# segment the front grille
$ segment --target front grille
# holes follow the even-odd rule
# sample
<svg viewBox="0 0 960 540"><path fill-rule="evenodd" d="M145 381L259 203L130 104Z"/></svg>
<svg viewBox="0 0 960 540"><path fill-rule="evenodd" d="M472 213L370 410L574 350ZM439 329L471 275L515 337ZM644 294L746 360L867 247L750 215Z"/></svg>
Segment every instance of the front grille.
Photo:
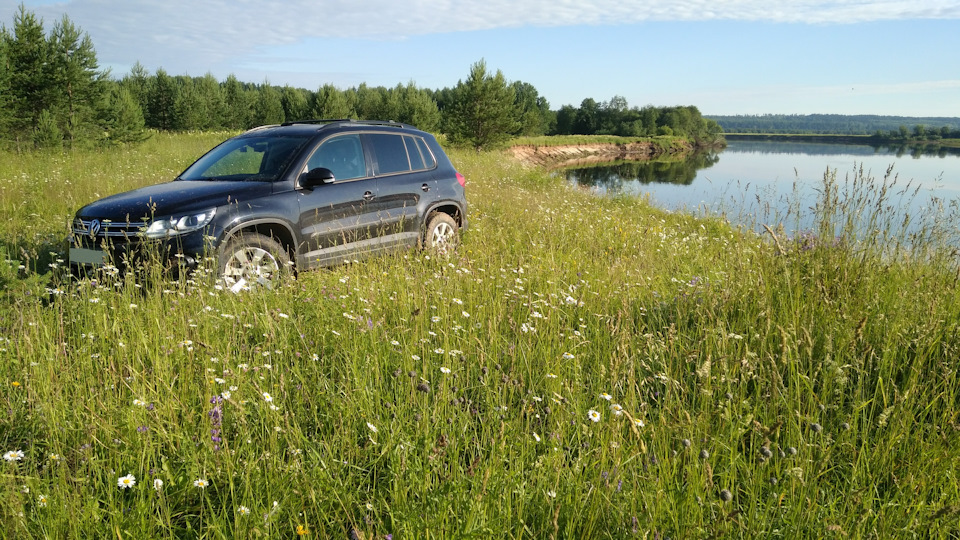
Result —
<svg viewBox="0 0 960 540"><path fill-rule="evenodd" d="M72 229L74 234L82 238L89 239L122 239L126 240L138 238L141 232L145 230L148 225L148 222L125 222L119 223L108 220L88 219L90 220L78 218L74 220Z"/></svg>

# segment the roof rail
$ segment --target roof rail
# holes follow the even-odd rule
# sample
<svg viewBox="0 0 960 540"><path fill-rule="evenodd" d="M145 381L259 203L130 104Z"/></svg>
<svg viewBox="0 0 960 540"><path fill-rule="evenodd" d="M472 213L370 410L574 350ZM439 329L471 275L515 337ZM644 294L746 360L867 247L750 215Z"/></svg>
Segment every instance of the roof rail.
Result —
<svg viewBox="0 0 960 540"><path fill-rule="evenodd" d="M347 122L354 122L357 120L351 119L302 119L304 120L299 120L283 122L280 126L288 126L296 124L319 124L324 123Z"/></svg>
<svg viewBox="0 0 960 540"><path fill-rule="evenodd" d="M306 119L304 120L289 121L281 124L283 126L288 126L298 124L315 124L338 123L350 123L368 125L389 126L401 128L405 127L416 129L411 126L391 120L390 121L372 120L342 119Z"/></svg>

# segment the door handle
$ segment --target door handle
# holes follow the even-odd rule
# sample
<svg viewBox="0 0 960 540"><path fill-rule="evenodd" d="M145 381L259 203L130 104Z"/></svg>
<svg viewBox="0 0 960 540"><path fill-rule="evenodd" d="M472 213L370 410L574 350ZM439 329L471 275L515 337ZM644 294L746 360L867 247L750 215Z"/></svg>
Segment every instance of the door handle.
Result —
<svg viewBox="0 0 960 540"><path fill-rule="evenodd" d="M427 183L423 183L421 187L421 190L425 192L428 192L429 190L430 189L428 184Z"/></svg>
<svg viewBox="0 0 960 540"><path fill-rule="evenodd" d="M370 201L370 200L374 199L375 196L374 195L371 191L366 191L364 195L363 196L364 200Z"/></svg>

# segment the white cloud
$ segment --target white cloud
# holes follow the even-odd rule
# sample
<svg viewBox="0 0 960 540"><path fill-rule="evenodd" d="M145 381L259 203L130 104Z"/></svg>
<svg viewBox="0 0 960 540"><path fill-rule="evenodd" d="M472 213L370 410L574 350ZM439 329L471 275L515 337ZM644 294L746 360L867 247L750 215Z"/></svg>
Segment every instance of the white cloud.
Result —
<svg viewBox="0 0 960 540"><path fill-rule="evenodd" d="M880 20L928 18L960 19L960 3L937 0L892 0L873 2L858 0L785 0L775 3L765 0L407 0L201 0L70 0L53 4L40 0L26 1L27 9L41 15L49 25L66 12L73 22L92 35L99 48L124 50L137 58L164 57L184 51L213 62L231 56L239 56L257 47L290 44L307 37L354 37L390 40L418 35L499 28L629 24L650 21L684 21L729 20L810 23L851 23Z"/></svg>
<svg viewBox="0 0 960 540"><path fill-rule="evenodd" d="M113 67L115 76L125 74L134 61L140 61L151 71L163 66L171 74L201 75L209 70L219 78L234 72L244 81L259 81L260 75L275 83L290 82L308 88L327 81L350 85L369 80L370 73L317 73L322 69L350 69L332 62L324 62L323 54L338 54L315 44L327 38L366 39L388 42L419 36L503 28L596 26L636 24L665 21L750 21L825 25L908 19L960 19L960 2L953 0L693 0L197 0L24 0L26 9L42 17L48 30L64 13L93 39L101 65ZM901 88L838 84L835 88L770 88L748 83L753 89L736 91L728 103L752 108L764 105L775 111L774 104L806 101L812 96L834 96L845 103L855 96L901 93L918 96L931 83L910 83L924 87ZM723 90L704 91L700 102L697 88L690 88L690 93L679 95L683 89L664 96L639 95L638 102L701 103L703 111L718 111L724 104L716 100ZM2 23L9 26L20 0L0 0ZM400 68L394 82L425 73ZM957 81L941 81L948 89L956 90ZM373 69L364 63L357 70ZM311 47L296 47L310 41Z"/></svg>

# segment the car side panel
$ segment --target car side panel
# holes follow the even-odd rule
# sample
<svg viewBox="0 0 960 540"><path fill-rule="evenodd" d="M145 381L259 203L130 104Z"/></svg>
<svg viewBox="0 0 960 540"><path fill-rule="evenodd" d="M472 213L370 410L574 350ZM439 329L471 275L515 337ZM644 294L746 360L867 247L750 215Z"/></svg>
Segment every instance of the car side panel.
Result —
<svg viewBox="0 0 960 540"><path fill-rule="evenodd" d="M343 252L342 247L374 238L379 224L379 218L371 201L376 198L377 183L374 178L319 185L312 190L302 189L298 191L299 213L298 225L302 243L300 251L307 265L314 266L325 263L325 259L330 252Z"/></svg>
<svg viewBox="0 0 960 540"><path fill-rule="evenodd" d="M430 203L437 191L436 182L431 171L420 171L379 177L378 215L383 229L382 233L386 242L398 242L404 245L415 245L419 237L426 204Z"/></svg>

